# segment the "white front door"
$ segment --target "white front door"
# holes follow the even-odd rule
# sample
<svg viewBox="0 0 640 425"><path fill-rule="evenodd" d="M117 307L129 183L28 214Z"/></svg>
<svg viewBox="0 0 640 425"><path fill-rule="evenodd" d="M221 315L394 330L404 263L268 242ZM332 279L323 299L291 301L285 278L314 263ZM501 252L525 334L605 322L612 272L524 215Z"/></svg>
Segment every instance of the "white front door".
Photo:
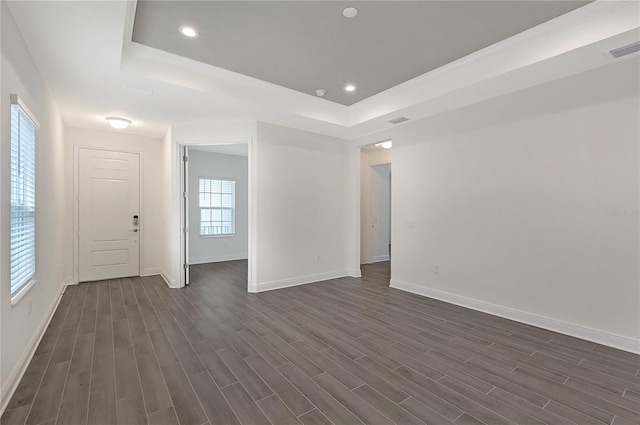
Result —
<svg viewBox="0 0 640 425"><path fill-rule="evenodd" d="M90 281L139 275L140 246L139 246L141 222L140 211L139 154L81 148L79 152L78 171L78 226L79 250L78 267L79 281Z"/></svg>

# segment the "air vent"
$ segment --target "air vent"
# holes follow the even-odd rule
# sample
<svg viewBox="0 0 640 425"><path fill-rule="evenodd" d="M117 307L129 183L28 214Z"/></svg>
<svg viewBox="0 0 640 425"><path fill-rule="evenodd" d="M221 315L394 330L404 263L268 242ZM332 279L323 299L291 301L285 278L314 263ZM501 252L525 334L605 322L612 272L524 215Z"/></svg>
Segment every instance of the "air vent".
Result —
<svg viewBox="0 0 640 425"><path fill-rule="evenodd" d="M127 85L123 85L123 90L127 92L133 93L141 95L153 96L154 92L153 90L143 88L135 87Z"/></svg>
<svg viewBox="0 0 640 425"><path fill-rule="evenodd" d="M615 58L619 58L630 54L635 53L640 51L640 41L639 41L610 51L609 53Z"/></svg>
<svg viewBox="0 0 640 425"><path fill-rule="evenodd" d="M388 121L389 123L396 124L403 122L410 120L409 119L405 117L397 117L399 118L395 118Z"/></svg>

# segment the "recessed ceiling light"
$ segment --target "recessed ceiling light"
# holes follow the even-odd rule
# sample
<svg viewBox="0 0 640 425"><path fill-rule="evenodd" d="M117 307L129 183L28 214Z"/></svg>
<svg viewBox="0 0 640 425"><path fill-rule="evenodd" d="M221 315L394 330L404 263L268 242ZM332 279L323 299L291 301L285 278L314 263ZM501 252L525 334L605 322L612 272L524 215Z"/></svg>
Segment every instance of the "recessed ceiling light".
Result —
<svg viewBox="0 0 640 425"><path fill-rule="evenodd" d="M179 28L179 32L183 35L187 37L193 38L197 38L199 35L198 31L192 27L188 26L182 26Z"/></svg>
<svg viewBox="0 0 640 425"><path fill-rule="evenodd" d="M356 90L356 87L353 85L350 84L344 87L345 91L352 92Z"/></svg>
<svg viewBox="0 0 640 425"><path fill-rule="evenodd" d="M343 16L347 18L352 18L354 17L358 14L358 10L356 8L352 7L348 7L343 10Z"/></svg>
<svg viewBox="0 0 640 425"><path fill-rule="evenodd" d="M315 91L315 92L318 97L322 97L326 94L326 90L323 89L319 89Z"/></svg>
<svg viewBox="0 0 640 425"><path fill-rule="evenodd" d="M116 117L107 117L104 119L106 119L112 128L119 129L126 129L131 123L131 121L127 119Z"/></svg>

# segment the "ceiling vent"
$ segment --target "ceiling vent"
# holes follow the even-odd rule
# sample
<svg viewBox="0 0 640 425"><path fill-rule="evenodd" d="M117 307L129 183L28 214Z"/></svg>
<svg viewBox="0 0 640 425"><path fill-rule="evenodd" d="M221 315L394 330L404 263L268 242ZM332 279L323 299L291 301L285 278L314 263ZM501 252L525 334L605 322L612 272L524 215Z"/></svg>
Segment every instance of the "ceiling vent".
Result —
<svg viewBox="0 0 640 425"><path fill-rule="evenodd" d="M141 95L153 96L154 92L153 90L143 88L135 87L127 85L123 85L123 90L127 92L133 93Z"/></svg>
<svg viewBox="0 0 640 425"><path fill-rule="evenodd" d="M621 47L610 51L609 53L616 59L630 54L635 53L640 51L640 40L639 42L635 42L626 46Z"/></svg>
<svg viewBox="0 0 640 425"><path fill-rule="evenodd" d="M399 118L395 118L388 121L389 123L396 124L403 122L410 120L409 119L405 117L397 117Z"/></svg>

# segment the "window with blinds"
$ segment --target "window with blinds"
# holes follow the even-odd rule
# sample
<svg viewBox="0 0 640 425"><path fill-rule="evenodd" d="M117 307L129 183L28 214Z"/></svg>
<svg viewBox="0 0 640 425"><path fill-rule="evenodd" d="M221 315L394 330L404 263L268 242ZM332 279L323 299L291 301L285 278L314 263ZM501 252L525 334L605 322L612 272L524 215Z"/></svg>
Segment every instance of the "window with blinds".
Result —
<svg viewBox="0 0 640 425"><path fill-rule="evenodd" d="M235 181L231 180L227 180L206 178L199 178L199 196L200 218L200 236L212 236L233 235L235 231L234 223L235 219Z"/></svg>
<svg viewBox="0 0 640 425"><path fill-rule="evenodd" d="M11 207L10 246L10 279L12 302L14 296L34 280L36 269L36 231L35 227L36 199L36 170L35 166L36 158L36 149L35 142L38 125L37 121L17 96L11 95L11 154L10 203Z"/></svg>

